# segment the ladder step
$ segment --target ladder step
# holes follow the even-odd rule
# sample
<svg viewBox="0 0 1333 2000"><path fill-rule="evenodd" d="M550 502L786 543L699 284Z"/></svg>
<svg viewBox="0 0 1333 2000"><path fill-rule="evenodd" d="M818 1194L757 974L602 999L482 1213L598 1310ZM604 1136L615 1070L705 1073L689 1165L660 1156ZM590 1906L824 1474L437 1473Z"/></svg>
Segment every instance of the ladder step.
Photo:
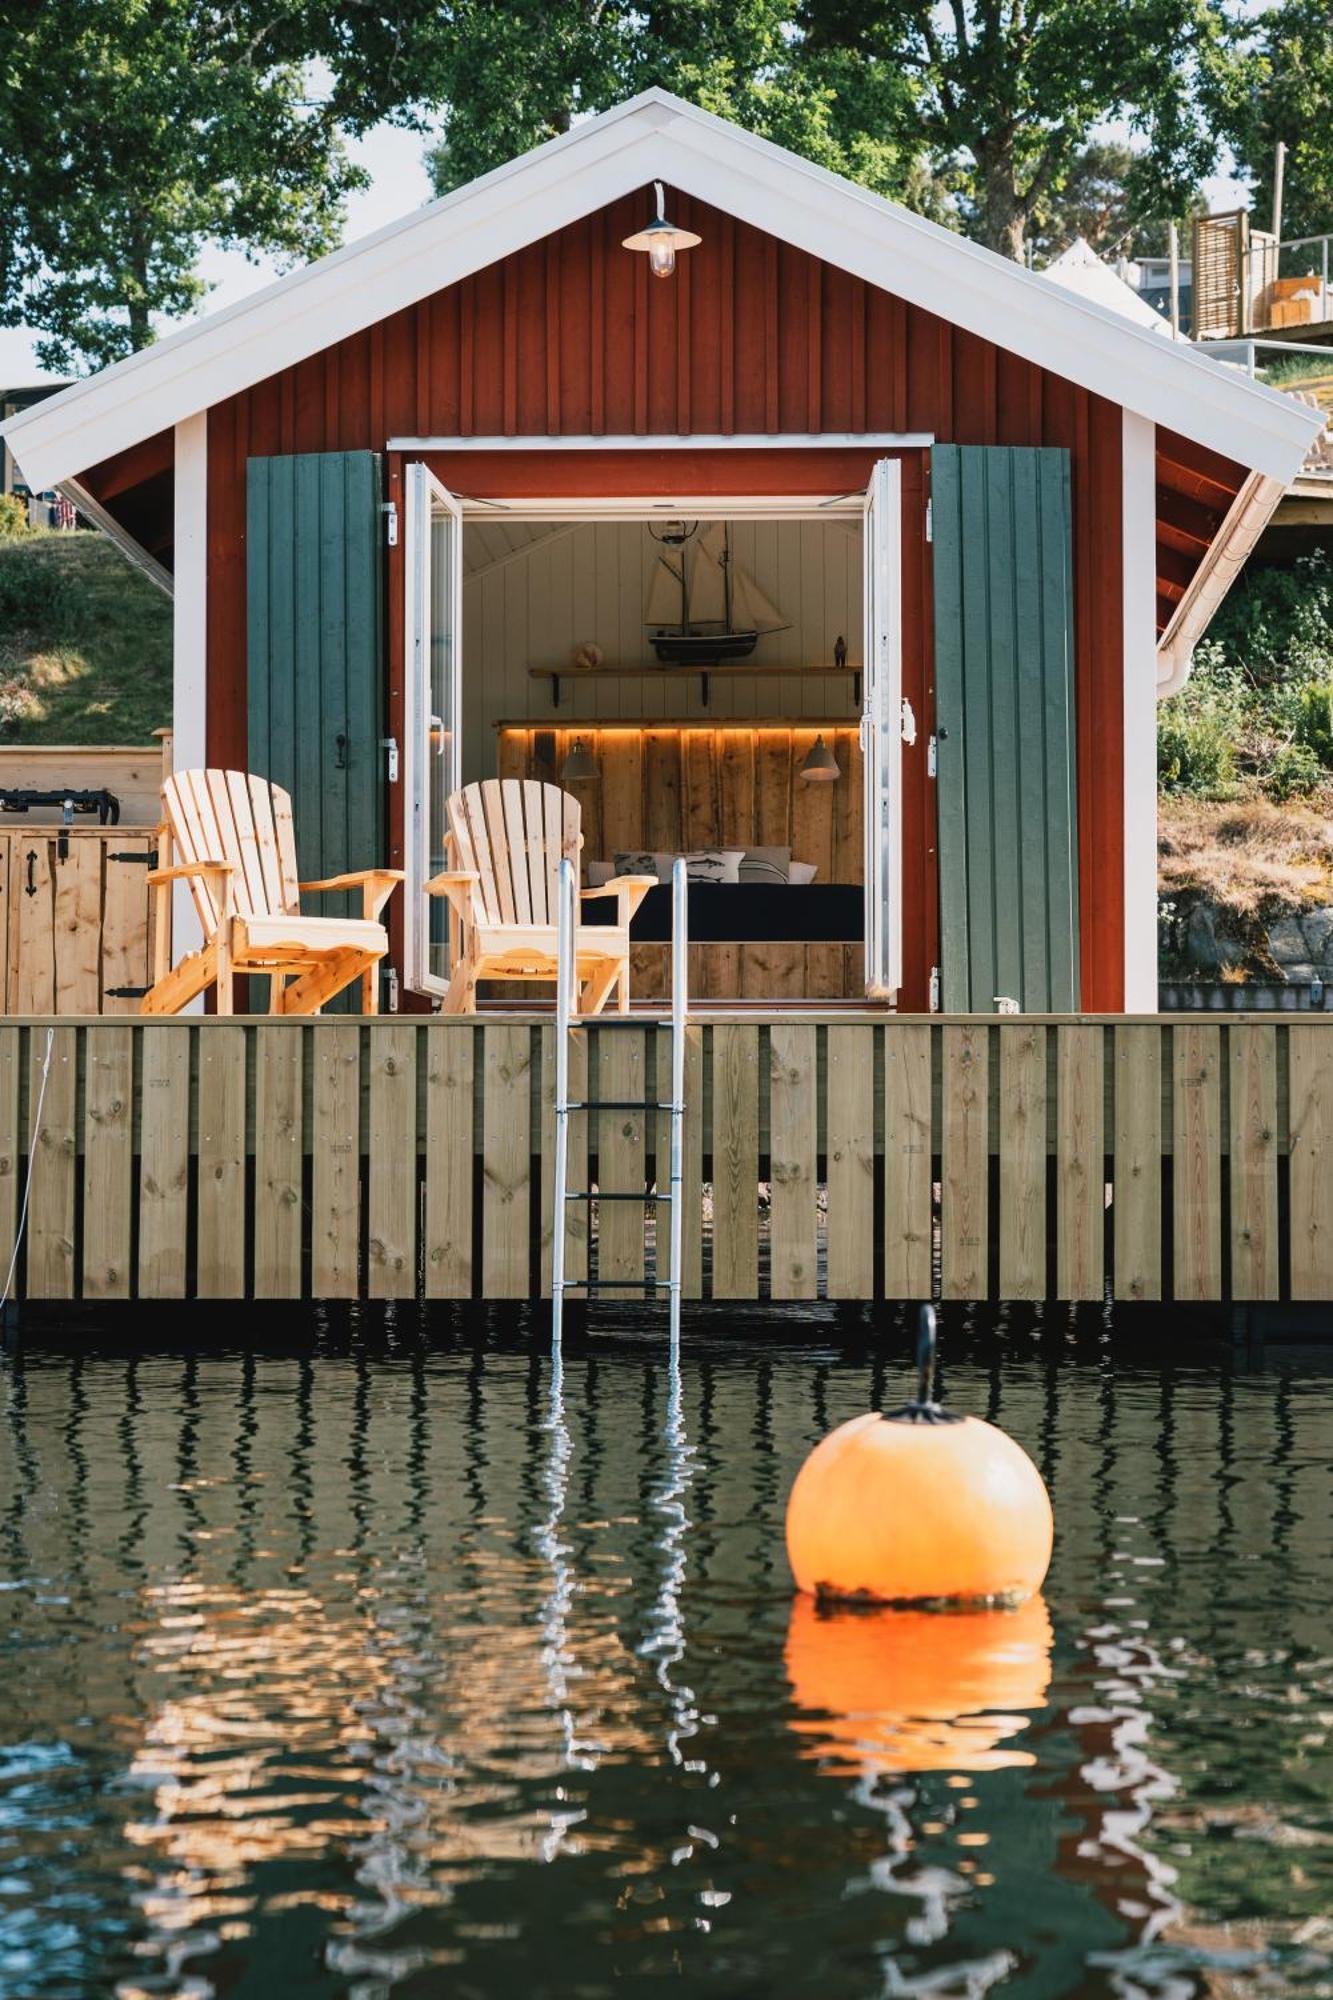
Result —
<svg viewBox="0 0 1333 2000"><path fill-rule="evenodd" d="M563 1283L564 1290L586 1290L592 1292L603 1290L640 1290L644 1291L667 1290L671 1288L670 1280L586 1280L566 1279Z"/></svg>
<svg viewBox="0 0 1333 2000"><path fill-rule="evenodd" d="M566 1193L565 1198L566 1202L613 1201L622 1201L646 1203L668 1203L673 1199L669 1193L638 1193L618 1191L580 1191Z"/></svg>
<svg viewBox="0 0 1333 2000"><path fill-rule="evenodd" d="M650 1100L595 1100L591 1101L569 1101L565 1108L568 1112L585 1111L596 1113L602 1111L672 1111L674 1107L669 1103Z"/></svg>

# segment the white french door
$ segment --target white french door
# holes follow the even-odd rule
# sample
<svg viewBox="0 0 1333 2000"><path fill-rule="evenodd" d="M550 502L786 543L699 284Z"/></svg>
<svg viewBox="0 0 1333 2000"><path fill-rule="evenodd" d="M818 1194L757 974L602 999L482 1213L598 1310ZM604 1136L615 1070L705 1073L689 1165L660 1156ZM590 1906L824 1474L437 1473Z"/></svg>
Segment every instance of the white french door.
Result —
<svg viewBox="0 0 1333 2000"><path fill-rule="evenodd" d="M865 634L861 736L865 789L864 815L865 983L868 998L887 999L902 983L902 747L904 720L901 685L901 467L896 458L877 461L865 496L864 567Z"/></svg>
<svg viewBox="0 0 1333 2000"><path fill-rule="evenodd" d="M405 852L405 983L410 990L442 997L450 978L448 902L425 894L425 882L450 865L446 849L446 801L461 781L462 504L420 462L407 466L405 523L406 561L405 655L408 669L403 777L406 803Z"/></svg>

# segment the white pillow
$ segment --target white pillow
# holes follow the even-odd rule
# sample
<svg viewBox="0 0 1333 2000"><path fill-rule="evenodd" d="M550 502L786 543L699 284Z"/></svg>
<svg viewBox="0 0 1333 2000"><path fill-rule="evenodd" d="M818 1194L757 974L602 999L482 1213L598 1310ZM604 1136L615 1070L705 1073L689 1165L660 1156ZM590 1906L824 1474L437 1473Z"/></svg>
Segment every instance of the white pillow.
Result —
<svg viewBox="0 0 1333 2000"><path fill-rule="evenodd" d="M791 861L788 882L793 885L807 885L815 880L817 872L817 865L803 862Z"/></svg>
<svg viewBox="0 0 1333 2000"><path fill-rule="evenodd" d="M591 859L587 865L588 883L589 888L600 888L611 880L615 871L612 862Z"/></svg>
<svg viewBox="0 0 1333 2000"><path fill-rule="evenodd" d="M746 850L708 849L684 854L688 878L692 881L732 884L739 883L739 869Z"/></svg>

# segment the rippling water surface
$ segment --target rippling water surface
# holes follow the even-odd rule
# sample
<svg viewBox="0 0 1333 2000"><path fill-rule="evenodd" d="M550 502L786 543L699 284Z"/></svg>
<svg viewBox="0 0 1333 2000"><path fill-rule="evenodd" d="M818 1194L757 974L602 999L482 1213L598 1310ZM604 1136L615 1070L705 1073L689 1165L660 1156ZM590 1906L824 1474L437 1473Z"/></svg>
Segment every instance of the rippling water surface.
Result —
<svg viewBox="0 0 1333 2000"><path fill-rule="evenodd" d="M675 1381L656 1341L572 1352L556 1380L546 1358L482 1345L405 1356L9 1359L0 1370L0 1996L578 1995L677 1991L714 1995L1333 1995L1333 1378L1315 1355L1243 1372L1215 1359L1156 1365L1021 1341L949 1370L950 1401L998 1419L1033 1452L1052 1487L1058 1542L1043 1601L1016 1615L817 1614L790 1591L780 1532L786 1490L805 1452L828 1427L904 1386L873 1360L804 1348L713 1343L690 1350Z"/></svg>

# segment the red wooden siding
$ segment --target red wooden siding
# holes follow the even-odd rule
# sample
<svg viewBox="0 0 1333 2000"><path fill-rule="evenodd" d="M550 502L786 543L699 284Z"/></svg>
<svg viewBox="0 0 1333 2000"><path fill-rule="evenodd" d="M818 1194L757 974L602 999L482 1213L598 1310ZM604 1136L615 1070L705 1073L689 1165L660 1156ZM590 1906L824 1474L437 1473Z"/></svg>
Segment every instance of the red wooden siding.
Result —
<svg viewBox="0 0 1333 2000"><path fill-rule="evenodd" d="M1245 467L1161 427L1156 431L1157 549L1157 631L1163 632L1246 477Z"/></svg>

